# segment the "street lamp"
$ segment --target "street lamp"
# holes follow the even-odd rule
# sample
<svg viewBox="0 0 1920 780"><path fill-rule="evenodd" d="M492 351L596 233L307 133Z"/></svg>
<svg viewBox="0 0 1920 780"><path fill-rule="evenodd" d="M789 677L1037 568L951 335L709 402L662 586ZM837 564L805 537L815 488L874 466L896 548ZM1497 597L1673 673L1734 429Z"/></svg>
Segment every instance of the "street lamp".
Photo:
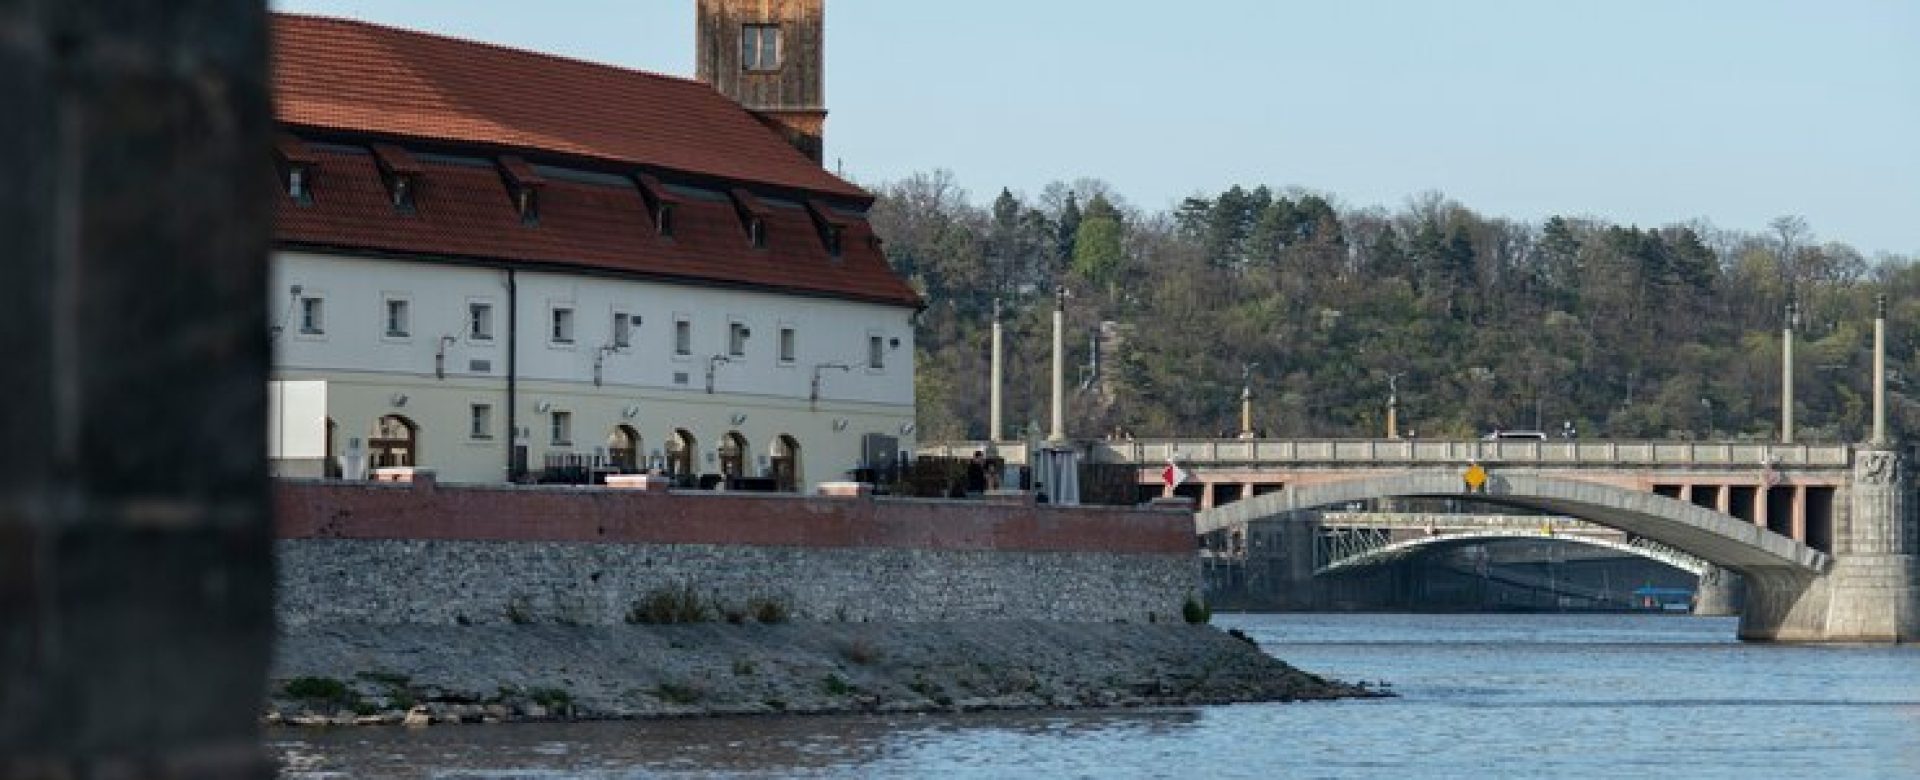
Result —
<svg viewBox="0 0 1920 780"><path fill-rule="evenodd" d="M1705 409L1708 424L1707 427L1707 439L1711 441L1716 438L1715 432L1714 406L1711 398L1701 397L1699 402Z"/></svg>

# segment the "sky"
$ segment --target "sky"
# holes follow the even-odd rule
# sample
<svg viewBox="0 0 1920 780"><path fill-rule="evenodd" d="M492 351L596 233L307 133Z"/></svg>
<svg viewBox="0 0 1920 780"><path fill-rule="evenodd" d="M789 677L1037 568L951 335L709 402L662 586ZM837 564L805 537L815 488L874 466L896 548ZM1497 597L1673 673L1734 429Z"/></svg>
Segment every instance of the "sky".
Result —
<svg viewBox="0 0 1920 780"><path fill-rule="evenodd" d="M1700 219L1727 230L1762 231L1777 215L1801 215L1821 241L1845 241L1864 252L1920 256L1920 3L1909 0L1399 0L1192 0L1171 3L1117 0L828 0L826 164L867 186L945 168L982 204L1005 188L1033 197L1049 182L1104 178L1135 207L1159 209L1236 184L1317 191L1348 208L1399 208L1417 194L1437 191L1482 214L1535 221L1559 213L1651 227ZM675 75L692 76L694 0L271 0L274 9L355 18Z"/></svg>

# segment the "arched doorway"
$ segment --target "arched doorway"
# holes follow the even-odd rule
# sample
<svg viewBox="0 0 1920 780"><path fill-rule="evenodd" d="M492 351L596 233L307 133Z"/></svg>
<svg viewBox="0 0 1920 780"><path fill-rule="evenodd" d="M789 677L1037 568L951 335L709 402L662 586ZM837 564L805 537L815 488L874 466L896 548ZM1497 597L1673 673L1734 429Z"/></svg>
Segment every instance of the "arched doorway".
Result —
<svg viewBox="0 0 1920 780"><path fill-rule="evenodd" d="M377 420L369 445L372 466L376 468L393 467L414 467L419 461L417 424L402 415L386 415Z"/></svg>
<svg viewBox="0 0 1920 780"><path fill-rule="evenodd" d="M635 473L639 471L639 457L641 449L641 438L638 432L630 426L622 424L614 427L607 440L608 464L624 473Z"/></svg>
<svg viewBox="0 0 1920 780"><path fill-rule="evenodd" d="M684 429L677 429L667 438L665 471L667 476L689 481L694 473L694 456L696 441L692 434Z"/></svg>
<svg viewBox="0 0 1920 780"><path fill-rule="evenodd" d="M720 471L723 479L734 479L746 476L745 467L745 457L749 449L747 441L744 436L737 431L731 431L723 436L718 448Z"/></svg>
<svg viewBox="0 0 1920 780"><path fill-rule="evenodd" d="M800 477L799 461L800 447L796 439L789 435L783 434L776 437L771 447L771 468L776 490L782 492L798 492Z"/></svg>

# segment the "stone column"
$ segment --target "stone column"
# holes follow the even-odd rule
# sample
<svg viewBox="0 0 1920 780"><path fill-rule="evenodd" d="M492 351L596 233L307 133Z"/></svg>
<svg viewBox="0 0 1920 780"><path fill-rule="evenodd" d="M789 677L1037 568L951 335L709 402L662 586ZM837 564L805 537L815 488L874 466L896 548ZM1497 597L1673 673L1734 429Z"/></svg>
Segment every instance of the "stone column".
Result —
<svg viewBox="0 0 1920 780"><path fill-rule="evenodd" d="M1244 385L1241 397L1241 429L1239 433L1239 439L1249 440L1255 438L1255 434L1252 424L1251 399L1250 386Z"/></svg>
<svg viewBox="0 0 1920 780"><path fill-rule="evenodd" d="M1051 399L1052 403L1050 432L1048 438L1049 442L1061 442L1067 440L1064 426L1065 380L1064 313L1065 287L1057 289L1056 304L1052 319L1052 358Z"/></svg>
<svg viewBox="0 0 1920 780"><path fill-rule="evenodd" d="M0 4L0 167L7 183L0 187L0 271L0 345L7 398L0 406L0 778L266 778L274 773L258 742L272 630L273 571L265 430L269 343L265 312L272 170L265 3L71 0Z"/></svg>
<svg viewBox="0 0 1920 780"><path fill-rule="evenodd" d="M1783 333L1782 396L1782 413L1781 443L1792 444L1794 437L1794 409L1793 364L1794 332L1798 323L1798 310L1795 302L1789 301Z"/></svg>
<svg viewBox="0 0 1920 780"><path fill-rule="evenodd" d="M1886 420L1886 379L1885 358L1886 296L1882 294L1876 298L1876 315L1874 327L1873 382L1872 434L1869 444L1883 448L1888 444Z"/></svg>
<svg viewBox="0 0 1920 780"><path fill-rule="evenodd" d="M1920 557L1915 549L1913 483L1901 454L1893 450L1863 450L1856 453L1852 483L1847 554L1835 556L1833 569L1828 576L1830 600L1826 616L1825 638L1834 641L1920 641Z"/></svg>
<svg viewBox="0 0 1920 780"><path fill-rule="evenodd" d="M1000 302L996 299L994 303L993 321L991 331L990 388L990 402L988 440L992 444L1002 440L1003 430L1003 332Z"/></svg>

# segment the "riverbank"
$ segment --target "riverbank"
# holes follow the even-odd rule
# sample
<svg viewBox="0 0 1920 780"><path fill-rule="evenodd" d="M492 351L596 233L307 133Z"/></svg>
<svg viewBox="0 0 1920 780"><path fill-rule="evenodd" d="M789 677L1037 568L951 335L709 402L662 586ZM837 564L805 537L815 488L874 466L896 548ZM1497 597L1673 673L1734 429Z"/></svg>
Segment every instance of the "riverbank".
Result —
<svg viewBox="0 0 1920 780"><path fill-rule="evenodd" d="M765 624L750 621L676 625L570 626L553 624L448 626L347 623L311 624L283 631L276 654L267 722L303 725L360 725L657 718L705 716L1087 708L1309 700L1380 695L1365 688L1320 678L1268 656L1250 642L1204 625L984 621L892 623L789 622Z"/></svg>

